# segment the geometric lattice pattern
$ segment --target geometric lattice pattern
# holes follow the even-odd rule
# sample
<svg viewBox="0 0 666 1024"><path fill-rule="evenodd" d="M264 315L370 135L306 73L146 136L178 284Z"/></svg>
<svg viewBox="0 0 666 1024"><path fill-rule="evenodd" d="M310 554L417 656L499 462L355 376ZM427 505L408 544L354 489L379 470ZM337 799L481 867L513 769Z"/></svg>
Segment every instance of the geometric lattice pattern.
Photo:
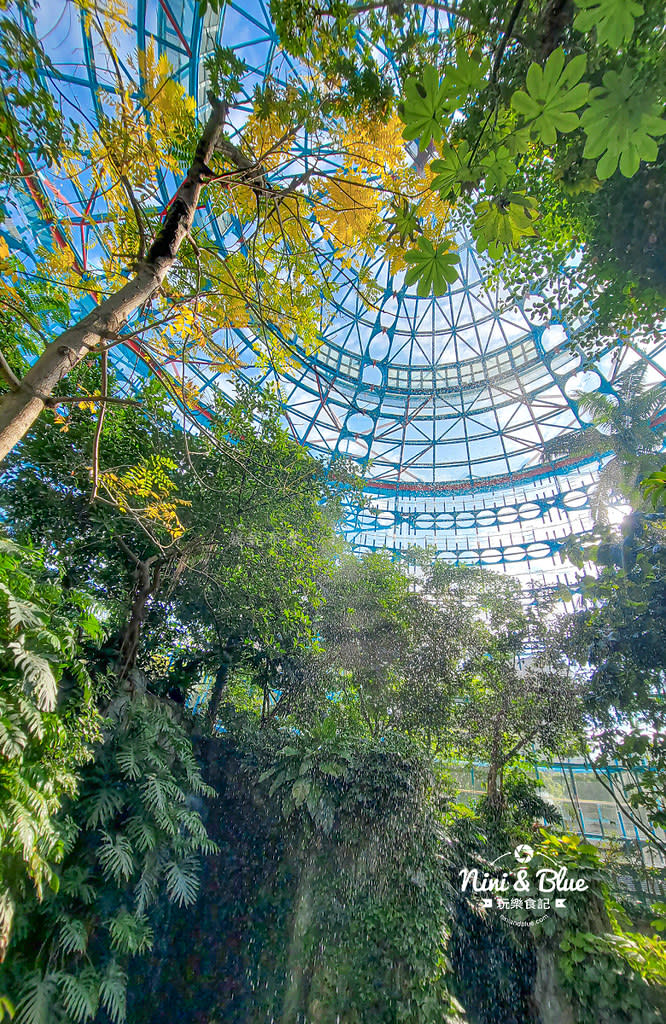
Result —
<svg viewBox="0 0 666 1024"><path fill-rule="evenodd" d="M580 324L562 324L554 307L550 325L538 325L527 305L511 307L500 285L488 283L488 264L478 256L469 240L461 237L461 277L442 298L421 299L379 259L367 265L382 291L377 310L362 306L352 285L345 289L341 278L335 314L314 354L306 355L296 339L289 339L297 367L278 377L286 419L294 435L326 462L341 454L351 457L366 471L372 510L349 507L346 526L349 538L358 548L434 543L444 558L518 568L532 576L560 565L556 557L564 537L589 525L589 495L604 454L592 460L562 459L546 464L541 461L544 441L583 425L575 396L594 387L611 394L615 377L637 359L648 360L647 382L666 378L666 337L644 353L638 344L603 356L593 368L585 368L575 340ZM246 97L267 72L279 77L291 66L280 50L263 0L227 3L221 15L208 13L202 22L194 0L138 0L134 14L137 46L144 50L149 37L168 58L185 88L203 104L206 91L202 60L216 42L233 47L253 71L245 84ZM84 24L57 20L61 12L49 3L38 28L68 89L86 111L94 112L95 62ZM229 379L203 364L190 372L206 407L214 390L229 391ZM251 337L235 330L228 340L248 365L247 376L259 385L274 375L252 366ZM17 218L15 244L23 230L45 233L46 225L36 220L41 186L34 184L32 212L26 205L24 222ZM129 379L146 369L135 354L127 349L117 351L117 364ZM431 31L447 31L449 16L436 11L424 16ZM80 259L85 266L88 228L82 225ZM223 245L225 227L216 223L210 228ZM554 574L567 577L564 567Z"/></svg>

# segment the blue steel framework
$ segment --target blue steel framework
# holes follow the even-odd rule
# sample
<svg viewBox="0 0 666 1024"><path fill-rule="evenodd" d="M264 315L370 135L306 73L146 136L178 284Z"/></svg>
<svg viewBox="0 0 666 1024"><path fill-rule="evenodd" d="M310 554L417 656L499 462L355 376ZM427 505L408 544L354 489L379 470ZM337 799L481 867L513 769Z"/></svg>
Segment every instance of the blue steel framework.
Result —
<svg viewBox="0 0 666 1024"><path fill-rule="evenodd" d="M367 473L372 508L348 507L345 532L359 550L381 546L398 549L414 543L434 543L443 558L508 568L522 563L530 576L567 579L567 569L553 569L564 537L589 525L590 493L604 453L591 460L564 459L542 466L539 455L545 439L582 425L575 394L596 387L612 395L615 377L636 359L646 359L651 381L666 378L666 336L647 353L637 343L602 357L592 370L583 370L583 356L576 346L577 325L562 324L555 309L549 326L535 325L528 305L509 306L500 287L487 285L486 264L463 237L460 280L440 299L420 299L380 261L369 264L383 291L380 312L368 313L352 288L340 295L336 315L315 354L307 354L290 338L296 366L278 378L286 418L294 435L325 461L341 454L353 457ZM193 0L137 0L131 25L139 50L151 39L167 55L177 75L202 108L207 88L201 62L217 41L234 48L250 67L243 97L247 106L255 82L270 74L282 78L292 66L280 51L264 0L229 1L220 16L208 14L202 22ZM105 219L100 199L72 206L71 233L66 237L49 213L49 198L56 184L32 177L12 225L4 231L6 240L29 259L34 243L70 247L82 274L98 252L95 222ZM591 839L617 838L644 841L580 764L562 764L538 770L569 823ZM114 88L96 65L94 47L82 19L64 2L69 21L52 9L37 30L50 41L57 72L53 83L85 111L95 112L97 90ZM230 380L201 361L189 370L190 380L200 389L202 408L212 404L215 391L230 394ZM129 386L152 371L129 345L115 349L115 365ZM251 337L236 330L223 342L235 348L247 364L246 377L261 386L276 376L252 366ZM458 769L461 792L477 793L481 765L468 774ZM431 31L447 31L448 15L423 15ZM227 229L208 215L206 223L222 247ZM165 207L176 183L164 179L160 187ZM583 798L577 792L576 779L594 788ZM63 37L53 42L49 14Z"/></svg>
<svg viewBox="0 0 666 1024"><path fill-rule="evenodd" d="M590 525L589 496L605 453L592 460L561 459L544 465L539 457L545 440L583 425L575 395L595 387L612 394L615 377L636 359L647 358L649 380L666 378L666 335L647 355L637 344L605 354L591 370L585 369L575 338L582 325L562 323L555 306L548 326L536 324L528 303L512 305L500 286L488 284L488 269L467 238L461 238L461 278L442 298L421 299L379 258L367 265L382 289L379 312L364 307L352 285L340 288L335 315L315 353L305 353L297 338L287 339L294 354L294 367L278 377L286 418L294 435L327 463L340 454L353 458L367 474L371 509L349 506L344 530L358 550L382 546L399 550L411 544L433 543L443 559L498 566L527 574L567 580L568 571L556 557L566 536ZM151 39L167 55L177 77L204 108L207 85L202 60L217 42L233 48L249 67L233 124L241 125L255 84L270 75L283 81L295 68L281 51L264 0L229 1L219 16L210 12L201 20L195 0L137 0L131 19L139 50ZM64 43L51 39L58 86L84 110L96 111L96 91L114 86L96 60L95 48L82 18L65 4L69 14ZM83 216L104 220L100 197L83 210L73 208L71 236L67 240L84 272L95 251L95 230ZM207 365L205 357L187 372L200 394L203 408L212 404L215 391L229 393L230 379ZM41 237L57 236L58 228L35 218L35 205L47 206L52 183L45 180L24 204L25 220L15 226ZM260 386L276 376L253 366L252 339L246 330L231 330L221 343L234 348L246 366L245 375ZM130 348L116 350L116 366L130 383L151 370ZM449 29L449 15L423 12L424 27L441 35ZM204 213L202 217L221 247L234 225L224 225ZM167 205L175 182L162 180L162 198ZM386 54L387 75L392 73L390 54ZM307 137L301 159L307 164Z"/></svg>

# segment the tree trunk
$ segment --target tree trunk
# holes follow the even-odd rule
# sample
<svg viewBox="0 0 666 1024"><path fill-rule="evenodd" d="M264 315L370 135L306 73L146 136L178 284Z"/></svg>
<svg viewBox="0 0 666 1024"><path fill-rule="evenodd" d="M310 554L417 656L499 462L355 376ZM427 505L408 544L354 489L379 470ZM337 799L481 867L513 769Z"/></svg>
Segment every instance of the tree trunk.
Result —
<svg viewBox="0 0 666 1024"><path fill-rule="evenodd" d="M566 30L573 20L575 14L573 0L549 0L539 17L539 22L541 30L537 51L538 59L543 62L558 46Z"/></svg>
<svg viewBox="0 0 666 1024"><path fill-rule="evenodd" d="M500 723L496 721L493 728L493 734L487 780L487 800L490 807L494 809L499 808L502 802L502 783L501 774L503 763L501 756L501 742Z"/></svg>
<svg viewBox="0 0 666 1024"><path fill-rule="evenodd" d="M153 296L174 264L179 247L191 228L203 184L211 174L208 166L220 138L226 117L227 105L211 96L212 112L203 132L191 167L173 199L162 228L133 278L116 293L108 298L75 325L69 328L53 341L20 382L20 387L6 395L0 403L0 462L22 438L43 410L55 387L69 372L106 339L116 337L134 311Z"/></svg>
<svg viewBox="0 0 666 1024"><path fill-rule="evenodd" d="M487 799L489 804L494 807L498 805L500 801L500 795L498 787L498 769L496 764L491 763L488 770L487 783Z"/></svg>
<svg viewBox="0 0 666 1024"><path fill-rule="evenodd" d="M127 678L135 665L138 652L141 630L146 615L149 599L159 590L161 564L163 560L157 556L153 556L143 561L138 561L137 566L137 581L128 622L124 632L119 654L117 677L119 683Z"/></svg>

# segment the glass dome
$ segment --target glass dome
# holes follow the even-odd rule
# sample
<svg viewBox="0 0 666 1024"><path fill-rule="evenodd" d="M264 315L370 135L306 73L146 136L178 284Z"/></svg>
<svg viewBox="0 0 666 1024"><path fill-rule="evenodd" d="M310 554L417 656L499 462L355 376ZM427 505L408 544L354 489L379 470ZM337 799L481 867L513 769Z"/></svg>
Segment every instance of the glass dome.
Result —
<svg viewBox="0 0 666 1024"><path fill-rule="evenodd" d="M605 452L590 460L571 457L543 461L544 442L583 425L576 395L596 388L611 394L617 376L636 360L646 361L646 381L657 382L666 376L666 335L646 351L637 343L610 350L590 367L576 343L581 324L564 323L554 302L549 324L536 319L528 303L513 304L500 284L490 284L490 265L476 253L469 237L460 237L460 278L443 297L422 299L379 257L365 263L382 294L372 308L362 303L354 286L340 278L333 317L322 327L320 346L310 353L296 338L285 339L292 355L292 367L279 373L257 366L248 329L230 330L225 343L238 351L245 376L260 385L277 384L291 432L327 464L339 456L351 457L366 474L368 507L347 506L345 530L350 541L360 549L432 544L445 559L498 566L528 575L567 580L568 572L557 556L565 537L590 525L590 493ZM284 79L296 66L281 50L263 0L226 3L220 15L209 10L202 20L194 0L137 0L131 30L139 50L152 38L203 112L208 84L203 60L216 44L232 48L247 64L242 97L231 123L240 126L255 84L269 75ZM70 7L66 22L49 4L40 29L59 74L85 110L94 112L96 87L113 88L95 59L94 48L84 21L76 22ZM229 394L234 384L204 359L188 371L205 407L212 405L215 390ZM116 365L129 381L148 370L130 347L116 350ZM39 195L36 189L17 228L45 233L44 221L37 219ZM435 11L422 16L429 31L442 34L449 30L449 15ZM232 227L207 218L220 245ZM80 242L84 264L88 228L81 225ZM161 183L167 202L169 182Z"/></svg>

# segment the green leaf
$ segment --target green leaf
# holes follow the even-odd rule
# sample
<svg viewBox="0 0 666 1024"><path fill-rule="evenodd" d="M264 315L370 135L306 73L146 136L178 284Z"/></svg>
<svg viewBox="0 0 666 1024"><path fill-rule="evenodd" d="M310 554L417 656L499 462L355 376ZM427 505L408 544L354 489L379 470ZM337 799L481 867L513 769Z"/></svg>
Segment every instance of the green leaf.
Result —
<svg viewBox="0 0 666 1024"><path fill-rule="evenodd" d="M124 806L127 794L121 790L102 786L94 791L84 804L87 827L93 829L100 825L106 825Z"/></svg>
<svg viewBox="0 0 666 1024"><path fill-rule="evenodd" d="M152 948L153 940L153 932L144 914L134 914L122 909L108 924L112 942L112 948L120 953L133 955L142 953Z"/></svg>
<svg viewBox="0 0 666 1024"><path fill-rule="evenodd" d="M108 965L105 973L101 980L99 990L100 1002L114 1024L122 1024L126 1016L126 998L127 976L113 959Z"/></svg>
<svg viewBox="0 0 666 1024"><path fill-rule="evenodd" d="M637 86L634 70L626 65L620 73L610 71L603 75L603 86L592 90L589 104L581 118L581 125L587 136L583 157L589 159L600 158L595 169L599 180L606 180L614 174L619 164L620 172L626 177L631 177L638 169L641 161L655 161L659 152L656 139L666 134L666 120L661 116L662 106L649 92Z"/></svg>
<svg viewBox="0 0 666 1024"><path fill-rule="evenodd" d="M463 188L476 185L484 175L485 167L479 162L473 165L473 158L468 143L463 139L456 148L446 143L441 148L441 158L433 160L429 166L435 175L431 182L431 188L440 192L443 199L447 199L459 195Z"/></svg>
<svg viewBox="0 0 666 1024"><path fill-rule="evenodd" d="M28 975L25 982L20 991L20 997L16 1010L16 1024L50 1024L51 1018L51 1008L54 1004L59 976L56 972L43 975L38 971Z"/></svg>
<svg viewBox="0 0 666 1024"><path fill-rule="evenodd" d="M574 0L579 11L574 20L574 28L582 33L588 33L595 29L598 43L606 44L614 50L619 49L624 42L628 42L633 35L635 19L643 13L644 7L635 0Z"/></svg>
<svg viewBox="0 0 666 1024"><path fill-rule="evenodd" d="M481 56L480 52L476 51L469 53L463 45L457 45L456 50L455 63L446 65L443 69L444 80L443 87L448 91L449 105L453 110L464 104L468 97L476 95L480 89L487 74L489 66L489 58Z"/></svg>
<svg viewBox="0 0 666 1024"><path fill-rule="evenodd" d="M180 906L188 906L195 902L199 886L198 871L198 861L196 857L189 856L177 861L173 860L168 863L165 869L165 875L167 891L170 900Z"/></svg>
<svg viewBox="0 0 666 1024"><path fill-rule="evenodd" d="M565 65L565 54L560 46L549 57L543 69L536 63L531 64L526 77L526 91L519 90L512 95L511 104L515 111L530 122L533 133L546 145L555 145L558 132L569 133L579 125L579 119L575 111L587 101L590 86L580 81L586 69L586 55L576 56Z"/></svg>
<svg viewBox="0 0 666 1024"><path fill-rule="evenodd" d="M511 193L494 199L481 200L475 207L475 218L472 224L472 233L480 252L487 251L492 258L498 258L505 250L519 249L525 238L536 235L534 224L538 216L535 200L520 193Z"/></svg>
<svg viewBox="0 0 666 1024"><path fill-rule="evenodd" d="M516 166L506 146L500 146L483 156L483 166L485 183L486 187L495 190L500 190L504 188L508 181L516 172Z"/></svg>
<svg viewBox="0 0 666 1024"><path fill-rule="evenodd" d="M448 91L445 82L441 82L437 71L433 66L427 65L420 80L413 78L406 80L404 88L404 99L398 106L398 112L401 119L406 126L402 136L407 140L419 140L419 150L425 150L432 140L441 141L443 133L443 122L447 113Z"/></svg>
<svg viewBox="0 0 666 1024"><path fill-rule="evenodd" d="M432 292L435 296L444 295L449 285L456 281L458 277L458 272L453 265L459 262L461 256L446 245L433 246L429 239L420 236L417 244L417 248L409 250L405 253L405 261L411 265L405 276L405 285L410 286L417 283L417 294L421 297L426 297Z"/></svg>
<svg viewBox="0 0 666 1024"><path fill-rule="evenodd" d="M666 466L660 470L656 471L642 481L640 487L645 497L651 499L653 505L656 509L661 505L666 503Z"/></svg>
<svg viewBox="0 0 666 1024"><path fill-rule="evenodd" d="M62 972L59 979L64 1007L70 1019L81 1024L94 1019L99 1006L99 979L94 969L86 968L76 975Z"/></svg>
<svg viewBox="0 0 666 1024"><path fill-rule="evenodd" d="M291 791L292 799L295 807L299 807L306 799L311 789L311 782L306 778L299 778L294 784Z"/></svg>
<svg viewBox="0 0 666 1024"><path fill-rule="evenodd" d="M6 1015L10 1020L14 1017L15 1011L14 1007L10 1000L5 996L0 996L0 1022L4 1021Z"/></svg>
<svg viewBox="0 0 666 1024"><path fill-rule="evenodd" d="M33 691L40 710L51 711L55 708L57 695L57 684L51 666L45 658L28 649L23 644L21 637L17 641L13 641L7 645L13 656L15 665L22 673L26 682Z"/></svg>
<svg viewBox="0 0 666 1024"><path fill-rule="evenodd" d="M134 860L132 847L129 839L121 834L117 834L113 839L109 833L103 832L102 841L97 856L103 868L117 883L128 880L134 871Z"/></svg>
<svg viewBox="0 0 666 1024"><path fill-rule="evenodd" d="M387 240L396 235L399 237L401 244L405 244L407 240L413 241L417 234L421 232L420 222L415 209L406 199L401 205L395 203L392 208L392 216L388 218L388 223L393 226L387 237Z"/></svg>
<svg viewBox="0 0 666 1024"><path fill-rule="evenodd" d="M84 921L79 918L64 917L61 922L60 929L58 935L58 944L61 950L65 953L83 953L86 949L88 941L88 936L86 927Z"/></svg>

